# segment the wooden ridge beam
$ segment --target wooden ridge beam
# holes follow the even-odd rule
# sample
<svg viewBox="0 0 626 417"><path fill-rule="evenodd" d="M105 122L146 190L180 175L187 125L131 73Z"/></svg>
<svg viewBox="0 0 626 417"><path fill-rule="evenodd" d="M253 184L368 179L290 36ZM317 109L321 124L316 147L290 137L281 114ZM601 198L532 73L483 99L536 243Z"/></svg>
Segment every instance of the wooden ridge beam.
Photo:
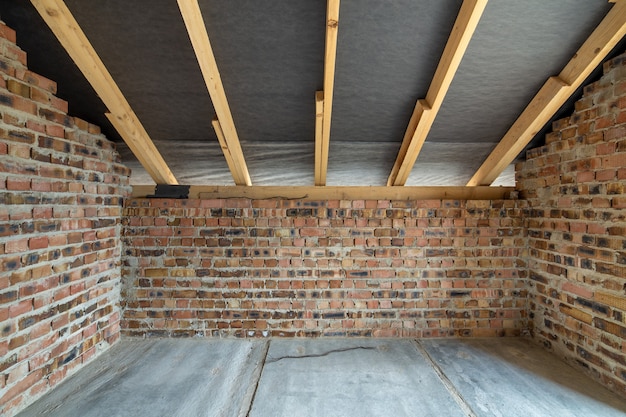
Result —
<svg viewBox="0 0 626 417"><path fill-rule="evenodd" d="M453 186L396 187L378 186L254 186L250 187L234 186L197 186L191 185L189 192L189 199L214 199L237 198L262 199L291 199L314 200L420 200L429 199L474 200L492 200L509 199L514 196L514 187L475 187ZM155 191L155 186L143 186L135 185L133 189L133 198L139 198L154 195Z"/></svg>
<svg viewBox="0 0 626 417"><path fill-rule="evenodd" d="M156 147L100 58L66 5L62 0L30 0L33 5L101 99L109 111L106 115L121 136L142 165L157 184L165 184L176 185L177 181Z"/></svg>
<svg viewBox="0 0 626 417"><path fill-rule="evenodd" d="M219 121L217 125L213 123L218 139L223 150L227 150L228 156L225 151L225 157L236 185L251 185L251 180L240 143L222 82L201 11L197 0L178 0L178 5L185 24L202 73L206 85ZM218 127L222 135L221 140L218 131Z"/></svg>
<svg viewBox="0 0 626 417"><path fill-rule="evenodd" d="M464 0L428 91L425 99L418 100L415 109L408 126L399 152L386 185L405 185L407 180L440 108L476 28L486 6L488 0Z"/></svg>
<svg viewBox="0 0 626 417"><path fill-rule="evenodd" d="M324 77L323 86L323 108L322 127L321 136L316 134L315 173L315 185L322 186L326 184L328 160L333 96L338 32L340 0L327 0L326 32L325 45Z"/></svg>
<svg viewBox="0 0 626 417"><path fill-rule="evenodd" d="M626 34L626 0L617 0L609 12L579 49L557 77L550 77L513 124L467 184L469 186L490 185L523 150L544 125L551 119L562 106L602 62L608 54Z"/></svg>

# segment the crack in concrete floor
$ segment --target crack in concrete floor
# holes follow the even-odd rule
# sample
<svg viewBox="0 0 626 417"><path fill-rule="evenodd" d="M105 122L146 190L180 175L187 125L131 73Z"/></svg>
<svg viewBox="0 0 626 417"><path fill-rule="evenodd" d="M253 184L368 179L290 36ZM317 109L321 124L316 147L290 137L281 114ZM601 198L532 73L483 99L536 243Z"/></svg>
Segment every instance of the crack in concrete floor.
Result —
<svg viewBox="0 0 626 417"><path fill-rule="evenodd" d="M335 353L339 353L357 350L377 350L377 347L373 347L357 346L359 347L354 347L338 349L330 350L326 352L319 354L312 354L293 356L284 356L276 358L267 359L265 363L268 364L274 363L286 359L294 359L313 358L324 357Z"/></svg>

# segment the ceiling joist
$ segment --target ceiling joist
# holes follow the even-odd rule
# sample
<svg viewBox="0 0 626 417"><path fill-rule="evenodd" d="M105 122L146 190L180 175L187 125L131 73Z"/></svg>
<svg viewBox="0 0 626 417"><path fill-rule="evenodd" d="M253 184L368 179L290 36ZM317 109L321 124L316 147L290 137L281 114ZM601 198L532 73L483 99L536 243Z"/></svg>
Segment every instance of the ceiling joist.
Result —
<svg viewBox="0 0 626 417"><path fill-rule="evenodd" d="M321 136L316 134L315 159L315 185L322 186L326 184L330 135L332 108L334 85L338 30L340 0L327 0L327 7L325 53L323 91L323 108L322 127ZM316 103L318 97L316 93Z"/></svg>
<svg viewBox="0 0 626 417"><path fill-rule="evenodd" d="M458 68L485 8L488 0L464 0L428 91L425 99L418 100L404 137L400 150L386 185L400 186L405 184L415 163Z"/></svg>
<svg viewBox="0 0 626 417"><path fill-rule="evenodd" d="M609 12L557 77L550 77L521 114L467 184L469 186L490 185L523 150L538 132L556 113L589 76L601 63L609 53L626 34L626 1L620 0L614 4Z"/></svg>
<svg viewBox="0 0 626 417"><path fill-rule="evenodd" d="M93 47L69 10L62 0L30 0L33 5L101 99L109 111L106 115L121 136L142 165L157 184L165 184L176 185L177 181L156 147Z"/></svg>
<svg viewBox="0 0 626 417"><path fill-rule="evenodd" d="M178 0L178 5L185 24L212 102L219 121L217 125L213 124L222 148L225 152L225 157L236 185L251 185L251 181L243 153L222 82L201 11L197 0ZM222 132L221 138L218 130Z"/></svg>
<svg viewBox="0 0 626 417"><path fill-rule="evenodd" d="M420 200L428 199L443 200L498 200L511 198L515 187L479 187L445 186L399 187L371 186L259 186L246 187L225 186L191 186L189 190L189 199L217 199L232 198L326 200ZM133 197L140 198L155 195L155 186L133 186Z"/></svg>

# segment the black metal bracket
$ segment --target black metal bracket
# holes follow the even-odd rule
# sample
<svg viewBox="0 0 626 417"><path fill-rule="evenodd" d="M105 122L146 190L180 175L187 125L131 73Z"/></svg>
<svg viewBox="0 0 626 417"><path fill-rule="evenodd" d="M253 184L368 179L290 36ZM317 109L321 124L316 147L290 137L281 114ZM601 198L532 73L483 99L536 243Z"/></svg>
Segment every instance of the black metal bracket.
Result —
<svg viewBox="0 0 626 417"><path fill-rule="evenodd" d="M147 198L160 198L183 199L188 199L190 185L178 185L156 184L155 195L148 195Z"/></svg>

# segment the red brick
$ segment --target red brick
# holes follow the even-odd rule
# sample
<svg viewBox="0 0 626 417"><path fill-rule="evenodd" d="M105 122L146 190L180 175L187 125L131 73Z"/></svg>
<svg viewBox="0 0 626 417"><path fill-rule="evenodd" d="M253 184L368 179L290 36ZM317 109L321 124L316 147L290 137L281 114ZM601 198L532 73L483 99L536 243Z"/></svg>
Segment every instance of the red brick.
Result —
<svg viewBox="0 0 626 417"><path fill-rule="evenodd" d="M28 299L27 300L23 300L16 304L10 305L9 308L9 317L14 318L28 312L32 310L32 300Z"/></svg>
<svg viewBox="0 0 626 417"><path fill-rule="evenodd" d="M612 200L612 207L618 209L626 208L626 197L613 197Z"/></svg>
<svg viewBox="0 0 626 417"><path fill-rule="evenodd" d="M616 179L617 175L617 171L614 169L608 169L606 170L596 171L595 175L597 181L608 181Z"/></svg>
<svg viewBox="0 0 626 417"><path fill-rule="evenodd" d="M602 168L622 168L626 166L626 153L622 154L615 154L608 156L602 158Z"/></svg>
<svg viewBox="0 0 626 417"><path fill-rule="evenodd" d="M64 113L68 113L68 105L67 101L58 98L51 93L51 92L36 88L31 88L31 98L35 101L47 105L60 111Z"/></svg>
<svg viewBox="0 0 626 417"><path fill-rule="evenodd" d="M42 237L38 237L30 238L28 242L29 245L29 249L34 250L34 249L38 249L47 248L48 246L48 237L46 236L40 236Z"/></svg>
<svg viewBox="0 0 626 417"><path fill-rule="evenodd" d="M10 400L20 394L24 392L29 388L42 379L43 374L41 369L35 371L31 373L26 377L21 380L16 384L7 390L4 394L0 399L0 404L6 404Z"/></svg>
<svg viewBox="0 0 626 417"><path fill-rule="evenodd" d="M596 146L596 154L599 155L608 155L614 153L616 149L616 143L614 142L609 142L607 143L601 143L597 145Z"/></svg>
<svg viewBox="0 0 626 417"><path fill-rule="evenodd" d="M0 22L0 37L7 39L8 41L12 43L16 43L16 33L15 31L4 24Z"/></svg>
<svg viewBox="0 0 626 417"><path fill-rule="evenodd" d="M577 182L581 183L586 182L591 182L595 180L595 172L593 171L582 171L577 173Z"/></svg>
<svg viewBox="0 0 626 417"><path fill-rule="evenodd" d="M27 53L15 45L11 44L7 44L5 47L5 56L8 58L16 61L25 66L27 62Z"/></svg>
<svg viewBox="0 0 626 417"><path fill-rule="evenodd" d="M28 144L16 143L10 143L9 146L9 150L8 154L13 157L18 158L25 159L29 159L31 155L31 148Z"/></svg>
<svg viewBox="0 0 626 417"><path fill-rule="evenodd" d="M13 253L24 252L28 250L28 239L26 238L22 238L20 239L16 239L8 240L5 244L5 252L8 253Z"/></svg>
<svg viewBox="0 0 626 417"><path fill-rule="evenodd" d="M29 99L24 98L20 96L14 95L12 98L12 108L16 110L22 111L33 115L37 114L37 105Z"/></svg>
<svg viewBox="0 0 626 417"><path fill-rule="evenodd" d="M57 83L42 76L31 71L27 70L20 70L15 72L17 78L42 89L50 92L56 95L57 89Z"/></svg>
<svg viewBox="0 0 626 417"><path fill-rule="evenodd" d="M45 127L46 133L47 134L53 137L64 138L65 138L65 129L63 126L51 124L47 124Z"/></svg>

